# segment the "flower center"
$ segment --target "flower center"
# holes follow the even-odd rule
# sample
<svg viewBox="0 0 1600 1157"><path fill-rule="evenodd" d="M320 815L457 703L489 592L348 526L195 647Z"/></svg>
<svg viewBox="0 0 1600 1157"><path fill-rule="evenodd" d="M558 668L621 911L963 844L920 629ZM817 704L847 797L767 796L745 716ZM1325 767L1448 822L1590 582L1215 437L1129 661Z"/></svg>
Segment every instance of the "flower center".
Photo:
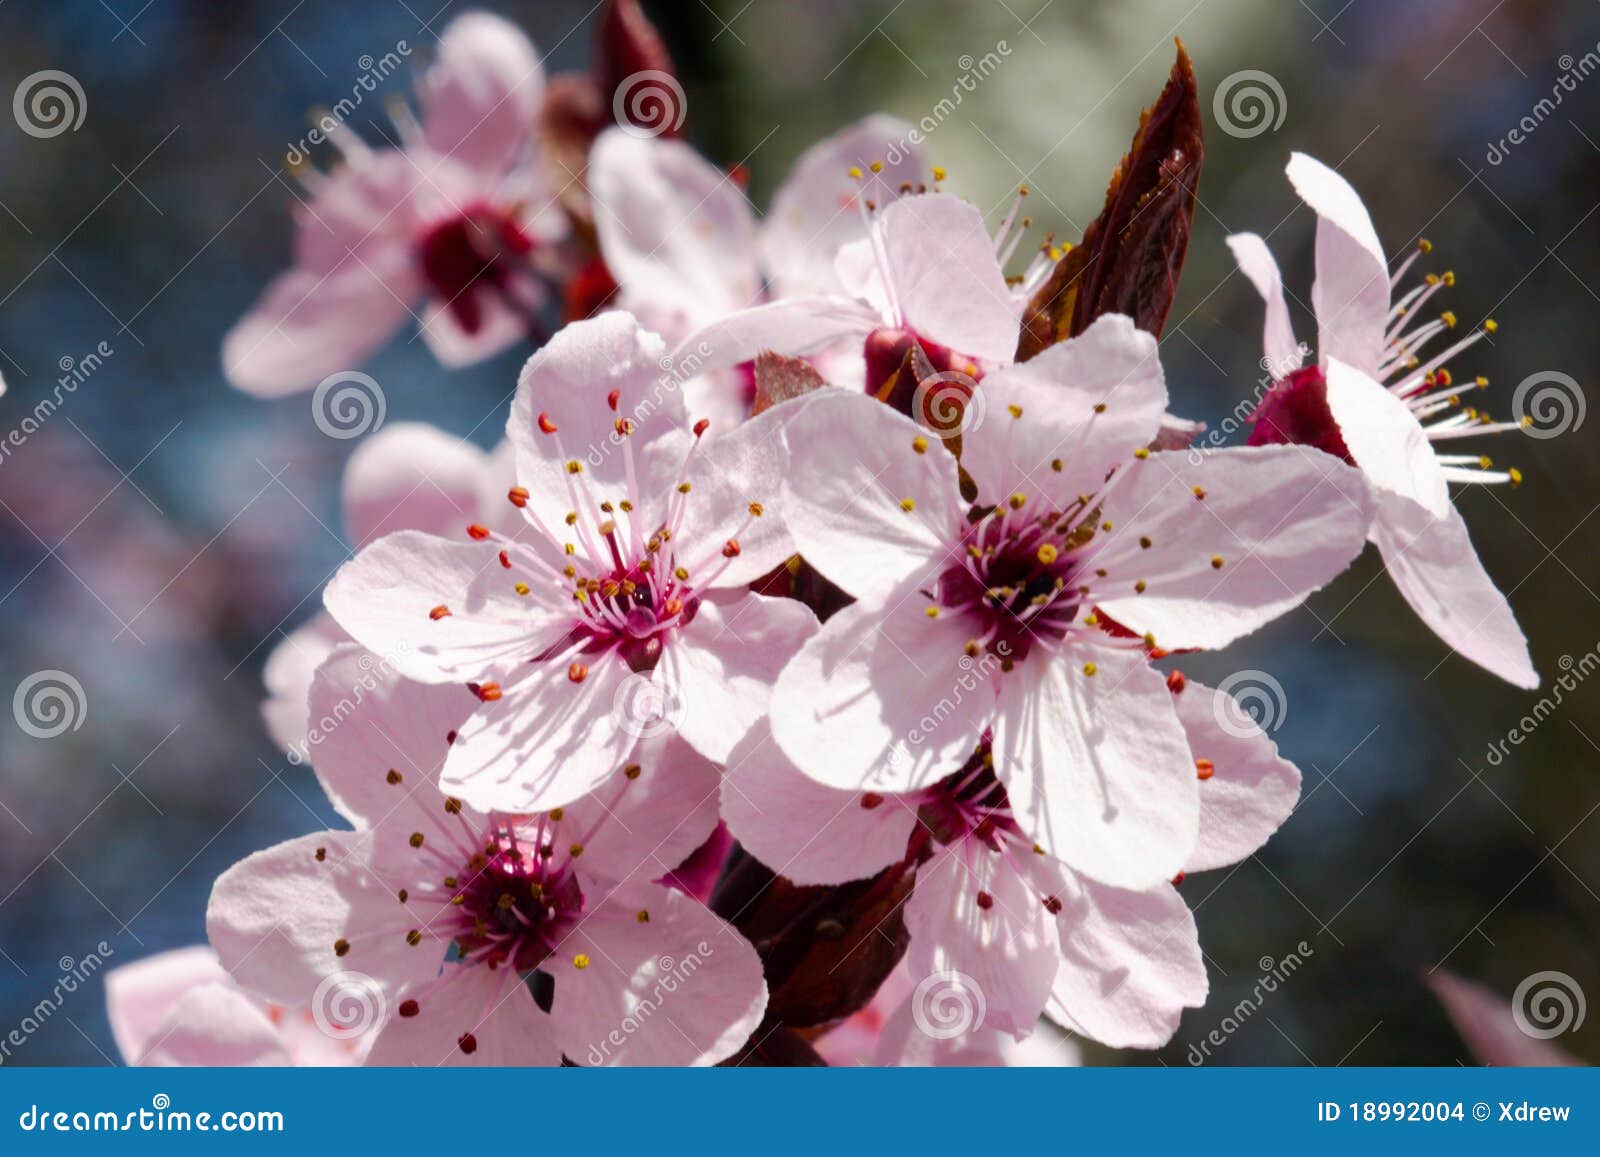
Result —
<svg viewBox="0 0 1600 1157"><path fill-rule="evenodd" d="M548 958L564 934L581 915L584 899L567 849L557 849L543 829L521 833L532 838L533 843L522 842L510 825L494 832L482 851L471 856L458 873L443 880L446 887L455 890L450 902L458 917L453 937L461 962L511 967L520 972L531 971Z"/></svg>
<svg viewBox="0 0 1600 1157"><path fill-rule="evenodd" d="M423 274L435 294L445 303L464 331L476 335L484 323L483 294L505 292L518 265L532 252L535 242L510 215L489 203L474 203L457 215L439 221L427 230L419 244L419 259Z"/></svg>

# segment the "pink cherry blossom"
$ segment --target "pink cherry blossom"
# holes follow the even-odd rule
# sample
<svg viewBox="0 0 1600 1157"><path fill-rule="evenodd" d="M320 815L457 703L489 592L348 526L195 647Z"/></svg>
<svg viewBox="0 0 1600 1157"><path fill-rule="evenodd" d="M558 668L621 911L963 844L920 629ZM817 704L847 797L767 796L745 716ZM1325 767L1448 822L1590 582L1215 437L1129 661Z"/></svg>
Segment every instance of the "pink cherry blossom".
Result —
<svg viewBox="0 0 1600 1157"><path fill-rule="evenodd" d="M435 60L419 83L420 121L405 114L396 121L403 147L372 150L342 121L329 134L345 163L330 174L303 173L311 197L297 205L294 266L273 282L223 342L223 360L228 377L240 389L265 397L303 390L331 373L350 369L375 351L411 317L419 319L422 336L441 363L457 366L489 357L524 337L545 295L533 272L542 249L561 238L567 228L535 159L527 156L545 82L535 49L514 25L489 13L473 12L455 19L440 37Z"/></svg>
<svg viewBox="0 0 1600 1157"><path fill-rule="evenodd" d="M1171 881L1130 890L1097 883L1043 849L1007 794L1007 772L987 737L958 765L930 786L898 793L824 786L806 775L763 728L754 729L730 760L723 788L723 816L746 848L798 883L837 884L903 862L916 866L916 881L903 913L910 940L905 971L926 981L884 1035L901 1063L944 1063L940 1055L994 1046L1001 1034L1019 1039L1031 1034L1041 1013L1076 1032L1117 1047L1158 1047L1172 1037L1183 1009L1203 1003L1208 988L1193 919ZM1224 694L1176 674L1163 691L1195 756L1187 776L1198 789L1198 835L1181 869L1190 872L1227 866L1254 853L1289 815L1298 799L1299 773ZM951 992L937 991L946 978L955 978ZM942 1018L940 999L955 1003Z"/></svg>
<svg viewBox="0 0 1600 1157"><path fill-rule="evenodd" d="M755 952L732 928L680 892L654 882L706 839L716 823L718 770L671 733L648 741L592 795L537 816L478 811L442 790L438 772L472 701L464 689L415 683L384 672L377 656L346 644L321 667L312 690L312 713L344 718L318 749L316 771L330 799L355 830L312 833L256 854L224 873L214 888L207 924L212 945L239 983L260 997L286 1005L305 1005L339 977L355 973L379 995L370 1064L556 1064L565 1056L580 1064L710 1064L732 1055L761 1020L766 988ZM535 972L542 1005L524 980Z"/></svg>
<svg viewBox="0 0 1600 1157"><path fill-rule="evenodd" d="M915 423L864 395L828 390L797 402L784 430L789 449L784 514L799 553L857 600L807 641L777 679L772 724L777 742L806 774L839 789L906 792L934 786L992 732L996 771L1024 831L1075 871L1116 888L1147 889L1180 871L1196 847L1199 813L1194 754L1161 675L1148 664L1146 650L1220 647L1285 613L1340 572L1361 549L1372 513L1360 473L1319 451L1291 445L1198 454L1148 451L1167 401L1154 340L1122 316L1107 316L1078 337L984 378L985 418L963 433L961 466L976 488L976 501L963 496L955 459Z"/></svg>
<svg viewBox="0 0 1600 1157"><path fill-rule="evenodd" d="M412 529L445 536L468 524L481 523L503 529L513 526L515 511L503 499L514 478L509 442L487 455L469 442L422 423L391 423L361 442L345 467L342 487L344 526L349 541L359 548L395 530ZM263 719L276 742L295 757L305 757L312 722L308 716L307 696L315 671L338 644L352 639L325 611L320 611L284 636L268 655L262 674L269 695L262 705Z"/></svg>
<svg viewBox="0 0 1600 1157"><path fill-rule="evenodd" d="M338 1066L359 1063L371 1042L371 1034L331 1022L324 1028L307 1009L290 1009L253 997L240 989L209 947L197 946L164 952L109 971L106 977L107 1008L113 1035L125 1063L149 1066Z"/></svg>
<svg viewBox="0 0 1600 1157"><path fill-rule="evenodd" d="M328 586L324 602L342 627L411 678L470 685L481 703L461 728L444 771L445 788L482 807L513 811L559 806L588 793L626 763L643 736L670 726L706 758L721 761L761 713L779 669L815 624L801 603L751 594L748 584L780 565L792 551L787 532L765 506L777 497L782 463L778 409L726 432L688 421L662 342L623 311L572 324L530 360L522 374L508 427L519 485L509 495L522 516L514 534L475 524L460 543L411 530L394 533L365 548Z"/></svg>
<svg viewBox="0 0 1600 1157"><path fill-rule="evenodd" d="M872 115L807 149L774 195L769 215L759 222L739 184L679 139L644 137L616 128L600 136L590 156L588 175L601 254L620 287L617 303L674 345L699 328L765 302L794 297L847 292L833 266L836 253L868 232L859 189L849 176L887 155L875 179L886 185L915 185L928 178L919 150L908 144L911 127L890 117ZM684 387L696 411L715 418L742 418L751 403L751 376L742 369L722 368L699 376ZM848 358L829 368L844 372Z"/></svg>
<svg viewBox="0 0 1600 1157"><path fill-rule="evenodd" d="M1445 365L1496 328L1491 321L1442 349L1429 348L1457 327L1450 311L1425 321L1421 311L1454 275L1431 275L1395 296L1408 271L1430 247L1423 241L1392 272L1365 205L1344 177L1309 156L1296 153L1286 170L1296 190L1318 216L1313 304L1318 324L1318 363L1302 367L1303 352L1294 337L1278 268L1263 239L1251 233L1228 238L1241 269L1266 301L1263 363L1279 379L1252 415L1251 445L1295 442L1317 446L1360 467L1375 490L1376 508L1371 534L1397 587L1419 617L1454 651L1520 687L1539 685L1524 637L1506 601L1480 563L1460 515L1450 502L1448 483L1513 484L1521 480L1516 469L1498 469L1481 453L1440 453L1441 444L1520 428L1517 422L1496 422L1462 403L1462 396L1487 385L1487 379L1456 383Z"/></svg>
<svg viewBox="0 0 1600 1157"><path fill-rule="evenodd" d="M1511 1002L1482 984L1462 978L1444 970L1436 970L1426 977L1427 984L1446 1011L1473 1056L1485 1066L1520 1067L1572 1067L1584 1064L1571 1054L1546 1039L1532 1035L1518 1023Z"/></svg>

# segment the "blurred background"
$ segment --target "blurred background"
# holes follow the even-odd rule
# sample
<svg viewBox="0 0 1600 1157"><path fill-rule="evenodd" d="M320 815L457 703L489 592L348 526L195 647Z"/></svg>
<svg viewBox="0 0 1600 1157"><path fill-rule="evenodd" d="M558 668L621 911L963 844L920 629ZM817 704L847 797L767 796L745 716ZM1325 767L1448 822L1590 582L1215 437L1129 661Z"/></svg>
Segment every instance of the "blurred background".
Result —
<svg viewBox="0 0 1600 1157"><path fill-rule="evenodd" d="M289 257L291 192L280 167L314 107L331 105L401 40L424 50L464 4L409 0L13 0L0 9L0 97L41 69L68 72L85 94L82 124L46 139L0 123L0 527L0 698L11 699L38 673L67 674L80 688L65 726L25 729L0 712L0 1039L104 942L110 966L201 939L210 881L242 855L328 823L329 812L308 770L286 762L262 730L260 665L276 640L316 611L321 584L347 556L337 499L341 466L356 444L320 433L307 394L265 403L230 390L217 367L220 336ZM1035 232L1077 239L1182 37L1194 59L1206 115L1207 156L1187 273L1162 345L1176 410L1218 426L1257 385L1261 306L1222 242L1231 230L1270 231L1291 291L1308 301L1313 223L1281 175L1292 148L1336 164L1362 192L1391 253L1427 235L1435 268L1459 275L1446 303L1468 326L1492 314L1500 330L1452 367L1497 383L1488 404L1503 417L1517 384L1538 373L1568 374L1591 402L1600 347L1600 56L1600 9L1584 0L645 0L671 46L688 95L688 136L716 163L747 165L758 206L808 143L871 110L938 120L926 149L949 183L999 219L1017 182L1028 183ZM1211 682L1264 670L1282 687L1263 702L1279 745L1306 773L1302 805L1262 855L1184 882L1208 957L1213 994L1158 1055L1088 1051L1094 1064L1472 1064L1423 979L1439 966L1510 994L1530 974L1557 970L1600 1003L1600 715L1600 604L1600 412L1579 423L1550 440L1504 435L1487 450L1526 475L1520 490L1476 488L1459 499L1477 546L1527 630L1546 690L1524 695L1453 656L1414 619L1369 553L1305 608L1223 654L1191 657L1184 669ZM408 330L364 368L382 384L389 420L425 420L491 445L525 348L464 372L442 371ZM105 1064L116 1058L95 980L4 1056L12 1064ZM522 24L556 73L588 65L597 15L587 1L487 3ZM1600 1063L1600 1009L1555 1043ZM375 99L352 122L373 141L387 126ZM1258 1002L1257 984L1294 954L1294 973ZM34 429L34 406L60 393L60 407Z"/></svg>

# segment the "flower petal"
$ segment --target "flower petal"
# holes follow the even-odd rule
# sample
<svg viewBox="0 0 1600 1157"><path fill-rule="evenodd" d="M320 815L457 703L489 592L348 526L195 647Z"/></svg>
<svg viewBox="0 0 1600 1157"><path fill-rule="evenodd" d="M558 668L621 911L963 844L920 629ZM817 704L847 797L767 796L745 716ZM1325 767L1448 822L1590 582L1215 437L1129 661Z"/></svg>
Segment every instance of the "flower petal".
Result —
<svg viewBox="0 0 1600 1157"><path fill-rule="evenodd" d="M528 1066L551 1067L562 1064L552 1019L540 1009L514 969L491 970L481 967L466 967L462 975L451 977L432 991L418 994L416 1015L404 1017L393 1014L376 1038L366 1063L373 1066Z"/></svg>
<svg viewBox="0 0 1600 1157"><path fill-rule="evenodd" d="M316 670L338 644L352 641L349 636L326 611L320 611L290 632L272 648L264 664L262 678L268 695L260 707L268 732L282 750L303 755L310 721L308 697L312 680Z"/></svg>
<svg viewBox="0 0 1600 1157"><path fill-rule="evenodd" d="M698 579L719 589L745 588L778 566L794 552L793 542L782 516L781 501L786 461L784 426L790 410L776 407L728 429L709 428L683 479L691 486L676 537L677 559ZM728 542L735 541L738 551L729 558Z"/></svg>
<svg viewBox="0 0 1600 1157"><path fill-rule="evenodd" d="M767 712L773 686L787 662L818 627L810 609L791 599L730 592L701 601L696 615L663 649L661 661L653 675L679 734L706 758L722 763L745 734ZM647 720L634 720L637 725L648 726Z"/></svg>
<svg viewBox="0 0 1600 1157"><path fill-rule="evenodd" d="M761 251L779 297L790 297L813 293L846 293L834 270L834 257L841 246L865 234L865 225L855 202L862 194L886 204L903 184L916 185L928 179L929 171L919 147L910 143L913 127L893 117L873 113L807 149L775 193L760 235ZM855 167L869 173L874 162L882 163L882 170L865 178L869 187L858 186L848 173Z"/></svg>
<svg viewBox="0 0 1600 1157"><path fill-rule="evenodd" d="M624 295L624 303L687 312L687 327L760 303L763 283L755 258L756 224L747 199L728 175L710 164L685 142L661 137L646 138L613 127L600 135L591 150L587 182L594 201L595 219L602 255Z"/></svg>
<svg viewBox="0 0 1600 1157"><path fill-rule="evenodd" d="M1262 297L1265 304L1265 317L1263 338L1264 368L1275 380L1301 367L1303 356L1295 336L1285 298L1279 268L1267 244L1259 235L1247 232L1229 236L1226 241L1240 269Z"/></svg>
<svg viewBox="0 0 1600 1157"><path fill-rule="evenodd" d="M1026 848L1003 853L973 839L944 847L919 869L915 886L903 909L910 940L906 963L912 978L948 978L953 988L973 990L965 995L971 1006L965 1029L989 1028L1022 1037L1033 1028L1045 1006L1060 959L1054 923L1033 883L1011 864L1019 856L1034 857ZM912 997L931 1003L934 980Z"/></svg>
<svg viewBox="0 0 1600 1157"><path fill-rule="evenodd" d="M1163 648L1220 647L1285 613L1340 573L1360 553L1371 519L1372 501L1360 472L1319 451L1299 445L1218 450L1206 453L1158 452L1128 468L1132 475L1114 484L1102 507L1102 517L1113 526L1093 562L1107 574L1094 583L1098 605L1116 621L1140 634L1150 633Z"/></svg>
<svg viewBox="0 0 1600 1157"><path fill-rule="evenodd" d="M1190 749L1162 676L1150 667L1142 653L1105 647L1074 647L1060 657L1035 653L1002 677L999 715L992 734L995 771L1006 787L1019 826L1051 855L1088 876L1121 886L1142 887L1169 879L1183 867L1195 844L1199 820L1198 783Z"/></svg>
<svg viewBox="0 0 1600 1157"><path fill-rule="evenodd" d="M1481 984L1460 978L1446 971L1437 970L1426 977L1426 983L1442 1004L1472 1055L1483 1065L1501 1067L1557 1067L1578 1066L1583 1063L1546 1040L1531 1036L1516 1022L1510 1001Z"/></svg>
<svg viewBox="0 0 1600 1157"><path fill-rule="evenodd" d="M1296 766L1279 756L1276 745L1231 696L1190 679L1175 697L1176 709L1196 760L1209 760L1209 776L1200 783L1199 839L1183 871L1194 872L1234 864L1258 850L1285 821L1298 803L1301 778Z"/></svg>
<svg viewBox="0 0 1600 1157"><path fill-rule="evenodd" d="M150 1067L196 1067L287 1066L293 1063L282 1037L264 1010L230 983L213 981L192 986L179 998L150 1036L148 1050L137 1058L138 1065Z"/></svg>
<svg viewBox="0 0 1600 1157"><path fill-rule="evenodd" d="M1114 314L1101 316L1081 335L1050 347L1031 360L989 373L981 381L981 418L963 432L961 464L977 484L979 500L992 505L1015 493L1041 495L1059 510L1068 507L1078 495L1096 492L1112 468L1128 462L1135 450L1147 445L1159 431L1168 399L1155 338L1136 328L1129 317Z"/></svg>
<svg viewBox="0 0 1600 1157"><path fill-rule="evenodd" d="M775 738L792 761L817 782L845 791L909 791L925 787L953 773L970 756L995 713L997 665L970 658L965 650L970 628L955 615L926 616L927 601L913 585L855 603L834 615L802 648L780 675L773 694L772 724Z"/></svg>
<svg viewBox="0 0 1600 1157"><path fill-rule="evenodd" d="M672 356L677 363L693 365L697 374L747 363L767 349L790 356L812 355L846 339L861 341L883 322L877 311L845 296L817 295L791 298L744 309L704 325L681 341Z"/></svg>
<svg viewBox="0 0 1600 1157"><path fill-rule="evenodd" d="M1508 604L1479 560L1460 513L1452 507L1439 519L1415 503L1399 496L1380 495L1372 534L1392 581L1423 622L1457 653L1519 687L1532 690L1540 684L1526 641Z"/></svg>
<svg viewBox="0 0 1600 1157"><path fill-rule="evenodd" d="M533 139L544 83L543 69L532 44L515 24L493 14L474 10L452 20L439 39L434 60L419 84L424 138L430 149L492 177L504 173Z"/></svg>
<svg viewBox="0 0 1600 1157"><path fill-rule="evenodd" d="M969 203L946 193L904 196L878 211L875 225L881 232L883 253L891 279L891 292L901 320L920 336L968 356L1005 364L1015 356L1020 325L992 240L979 211Z"/></svg>
<svg viewBox="0 0 1600 1157"><path fill-rule="evenodd" d="M623 660L608 653L584 658L587 670L581 681L574 683L564 662L534 664L520 680L502 688L502 698L482 704L460 730L448 756L441 778L443 789L482 810L524 813L567 805L596 788L628 763L642 731L636 726L625 726L625 715L616 705L624 701L631 674Z"/></svg>
<svg viewBox="0 0 1600 1157"><path fill-rule="evenodd" d="M1326 399L1351 456L1375 488L1413 500L1441 519L1450 508L1448 486L1443 470L1421 424L1403 401L1367 374L1330 357L1326 369Z"/></svg>
<svg viewBox="0 0 1600 1157"><path fill-rule="evenodd" d="M834 885L869 877L903 858L917 821L914 807L896 796L866 797L863 793L824 786L807 777L772 739L770 722L763 721L753 728L729 757L722 787L722 814L733 835L746 850L781 875L799 885Z"/></svg>
<svg viewBox="0 0 1600 1157"><path fill-rule="evenodd" d="M1382 359L1390 298L1388 263L1367 210L1358 194L1343 177L1314 158L1295 152L1286 171L1298 194L1317 214L1316 277L1312 290L1312 303L1319 325L1319 353L1324 362L1335 357L1369 374L1376 374Z"/></svg>
<svg viewBox="0 0 1600 1157"><path fill-rule="evenodd" d="M878 597L910 580L922 581L945 564L964 520L955 460L931 433L871 397L842 391L820 391L770 413L785 413L786 469L783 514L797 550L834 582L858 598Z"/></svg>
<svg viewBox="0 0 1600 1157"><path fill-rule="evenodd" d="M1064 963L1057 975L1046 1014L1068 1028L1113 1047L1157 1048L1171 1039L1185 1007L1200 1007L1208 994L1208 983L1192 913L1172 886L1164 883L1147 892L1128 891L1074 879L1063 873L1062 911L1057 917Z"/></svg>
<svg viewBox="0 0 1600 1157"><path fill-rule="evenodd" d="M488 455L470 443L424 423L393 423L363 440L349 459L342 480L342 495L345 529L351 541L359 547L396 530L415 529L443 536L459 535L477 516Z"/></svg>
<svg viewBox="0 0 1600 1157"><path fill-rule="evenodd" d="M125 1062L136 1064L148 1048L156 1030L185 992L201 985L227 979L227 973L209 946L197 945L159 953L107 971L105 981L107 1012L113 1038Z"/></svg>
<svg viewBox="0 0 1600 1157"><path fill-rule="evenodd" d="M438 971L443 950L430 938L413 948L394 926L401 911L394 888L372 870L372 841L365 833L315 832L251 855L225 872L215 883L207 913L207 932L221 962L242 986L276 1003L292 1007L308 1006L324 978L351 969L367 975L389 996L406 986L432 978ZM350 946L342 956L335 949L340 941Z"/></svg>
<svg viewBox="0 0 1600 1157"><path fill-rule="evenodd" d="M752 947L731 926L680 892L652 885L625 886L603 897L565 939L545 968L556 978L552 1013L564 1054L579 1065L712 1065L734 1054L760 1023L768 999L760 961Z"/></svg>

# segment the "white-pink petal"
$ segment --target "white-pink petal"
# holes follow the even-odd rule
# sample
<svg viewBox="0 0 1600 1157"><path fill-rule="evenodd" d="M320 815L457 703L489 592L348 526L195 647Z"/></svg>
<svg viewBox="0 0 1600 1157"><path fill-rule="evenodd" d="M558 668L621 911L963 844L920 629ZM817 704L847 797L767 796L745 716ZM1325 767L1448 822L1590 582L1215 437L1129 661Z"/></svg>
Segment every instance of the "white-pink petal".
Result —
<svg viewBox="0 0 1600 1157"><path fill-rule="evenodd" d="M1426 508L1434 517L1442 517L1451 509L1447 481L1430 441L1417 418L1402 400L1364 371L1330 357L1325 367L1327 403L1352 458L1375 489L1403 497Z"/></svg>
<svg viewBox="0 0 1600 1157"><path fill-rule="evenodd" d="M1331 168L1304 154L1294 153L1286 171L1298 194L1317 213L1316 278L1312 290L1312 304L1319 326L1318 352L1322 359L1337 358L1373 375L1382 361L1390 298L1390 279L1387 260L1367 210L1352 186Z"/></svg>
<svg viewBox="0 0 1600 1157"><path fill-rule="evenodd" d="M473 444L424 423L390 423L360 443L346 465L342 482L342 499L346 535L357 548L396 530L415 529L443 536L459 536L477 517L487 456Z"/></svg>
<svg viewBox="0 0 1600 1157"><path fill-rule="evenodd" d="M1246 232L1229 236L1226 241L1240 269L1262 297L1265 305L1265 316L1263 337L1264 369L1274 378L1280 378L1300 367L1303 359L1301 349L1296 339L1286 302L1279 268L1267 244L1259 235Z"/></svg>

